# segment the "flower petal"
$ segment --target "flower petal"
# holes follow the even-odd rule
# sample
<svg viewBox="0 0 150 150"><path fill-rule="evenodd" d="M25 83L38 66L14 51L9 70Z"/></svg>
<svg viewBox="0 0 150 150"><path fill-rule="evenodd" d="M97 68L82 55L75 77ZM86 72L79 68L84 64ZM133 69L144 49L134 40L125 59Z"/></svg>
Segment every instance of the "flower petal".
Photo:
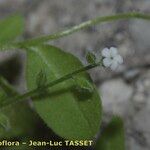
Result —
<svg viewBox="0 0 150 150"><path fill-rule="evenodd" d="M110 57L110 50L108 48L104 48L102 51L102 56L105 57Z"/></svg>
<svg viewBox="0 0 150 150"><path fill-rule="evenodd" d="M112 60L110 58L106 58L104 59L103 60L103 65L106 67L110 67L111 63L112 65Z"/></svg>
<svg viewBox="0 0 150 150"><path fill-rule="evenodd" d="M110 70L114 70L113 71L117 69L118 65L117 61L113 61L110 67L112 69Z"/></svg>
<svg viewBox="0 0 150 150"><path fill-rule="evenodd" d="M118 53L117 48L113 47L111 47L110 50L110 55L111 57L115 57Z"/></svg>
<svg viewBox="0 0 150 150"><path fill-rule="evenodd" d="M116 57L114 59L120 64L124 63L123 62L123 58L119 55L116 55Z"/></svg>

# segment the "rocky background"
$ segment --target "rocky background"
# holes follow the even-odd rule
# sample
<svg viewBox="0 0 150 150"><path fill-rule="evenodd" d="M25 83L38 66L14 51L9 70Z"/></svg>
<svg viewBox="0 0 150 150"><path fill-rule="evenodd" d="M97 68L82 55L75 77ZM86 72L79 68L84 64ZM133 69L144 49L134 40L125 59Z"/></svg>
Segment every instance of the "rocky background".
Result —
<svg viewBox="0 0 150 150"><path fill-rule="evenodd" d="M115 46L119 49L119 53L124 57L124 63L117 72L111 72L110 70L96 69L90 72L97 86L102 98L104 110L104 115L103 119L104 125L114 113L122 116L125 122L126 132L126 140L127 150L150 150L150 74L150 22L138 20L134 19L135 20L127 20L98 25L79 32L51 43L52 44L62 48L78 56L84 63L84 57L87 49L92 49L97 52L102 50L105 47ZM24 15L26 22L26 31L23 38L38 36L45 34L50 34L60 30L82 22L97 16L102 16L131 11L137 11L146 13L150 13L150 0L77 0L5 0L0 0L0 18L3 18L13 13L18 12ZM5 60L11 57L14 61L18 56L12 52L12 54L4 53L0 53L0 67L2 67ZM11 81L18 86L17 83L22 82L22 78L20 76L21 71L20 70L16 73L19 78L13 78L11 74L10 77ZM9 70L14 71L16 67L20 67L17 61L14 66L9 67ZM23 58L23 54L19 54L19 58ZM23 87L22 84L19 85Z"/></svg>

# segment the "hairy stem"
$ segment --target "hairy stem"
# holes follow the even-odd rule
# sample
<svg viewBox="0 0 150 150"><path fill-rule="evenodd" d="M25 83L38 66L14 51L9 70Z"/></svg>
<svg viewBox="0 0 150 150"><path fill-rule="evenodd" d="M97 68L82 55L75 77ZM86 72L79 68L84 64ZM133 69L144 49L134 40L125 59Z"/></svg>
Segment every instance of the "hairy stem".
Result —
<svg viewBox="0 0 150 150"><path fill-rule="evenodd" d="M69 35L82 29L84 29L90 27L90 26L106 22L114 21L118 20L127 19L135 18L139 19L150 20L150 15L143 14L141 13L134 12L130 12L128 13L118 14L109 16L99 17L96 18L82 23L78 25L72 27L72 28L59 32L57 32L54 34L49 35L35 38L27 40L17 43L17 44L19 47L23 47L25 45L34 45L39 44L50 41L51 40L59 39L59 38Z"/></svg>
<svg viewBox="0 0 150 150"><path fill-rule="evenodd" d="M17 95L18 93L7 81L6 79L1 76L0 77L0 86L7 95Z"/></svg>
<svg viewBox="0 0 150 150"><path fill-rule="evenodd" d="M0 106L0 109L2 109L8 106L21 101L25 100L25 99L34 97L38 95L41 91L42 90L40 89L45 90L49 88L65 81L72 78L74 76L80 73L91 69L101 65L101 62L96 63L92 64L91 64L79 69L74 71L71 73L67 74L60 78L49 83L45 85L40 88L39 87L26 93L22 95L18 95L14 97L10 98L4 104Z"/></svg>
<svg viewBox="0 0 150 150"><path fill-rule="evenodd" d="M106 22L118 20L135 18L139 19L150 20L150 15L146 15L141 13L134 12L130 12L128 13L118 14L110 16L98 17L94 19L84 22L71 28L51 35L39 37L31 39L26 40L21 42L16 43L12 43L13 48L23 48L27 46L32 46L53 40L58 39L65 36L69 35L82 29L90 27L90 26ZM95 63L97 64L91 64L87 66L75 71L64 76L63 77L51 82L48 84L42 87L42 89L46 89L51 87L62 82L71 78L75 75L79 73L84 71L89 70L100 65L100 63ZM21 95L20 95L10 98L9 99L5 104L0 107L1 108L3 108L16 102L21 101L27 98L36 96L40 91L39 88L38 88ZM1 77L0 81L1 87L5 89L5 91L8 90L13 90L12 87L10 89L8 82L7 85Z"/></svg>

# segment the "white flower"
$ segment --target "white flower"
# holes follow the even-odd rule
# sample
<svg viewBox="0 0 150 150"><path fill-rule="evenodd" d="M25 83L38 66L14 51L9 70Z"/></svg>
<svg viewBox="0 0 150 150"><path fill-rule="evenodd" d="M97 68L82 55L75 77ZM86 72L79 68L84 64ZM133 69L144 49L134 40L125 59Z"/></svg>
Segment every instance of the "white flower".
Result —
<svg viewBox="0 0 150 150"><path fill-rule="evenodd" d="M109 48L111 49L105 48L102 50L103 61L103 65L106 67L110 67L112 71L113 70L116 70L117 69L119 65L123 63L123 59L118 53L117 48L113 47Z"/></svg>

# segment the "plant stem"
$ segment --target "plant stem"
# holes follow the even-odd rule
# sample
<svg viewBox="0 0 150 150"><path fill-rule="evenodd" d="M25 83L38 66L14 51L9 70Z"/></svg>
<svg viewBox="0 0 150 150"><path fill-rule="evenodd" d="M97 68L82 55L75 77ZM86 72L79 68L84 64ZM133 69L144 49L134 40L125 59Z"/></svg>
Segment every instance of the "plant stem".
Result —
<svg viewBox="0 0 150 150"><path fill-rule="evenodd" d="M84 29L97 24L106 22L118 20L127 19L135 18L140 19L150 20L150 15L143 14L141 13L134 12L130 12L128 13L118 14L109 16L99 17L96 18L82 23L78 25L72 27L72 28L59 32L55 32L57 33L46 36L39 37L27 40L17 43L18 46L23 47L25 45L34 45L39 44L50 41L51 40L59 39L59 38L69 35L82 29Z"/></svg>
<svg viewBox="0 0 150 150"><path fill-rule="evenodd" d="M80 73L91 69L101 65L101 62L99 62L97 63L91 64L79 69L74 71L71 73L67 74L62 77L47 84L40 88L39 87L26 93L22 95L20 95L13 97L6 101L6 103L4 103L4 104L0 106L0 109L3 109L8 106L13 104L24 100L30 97L31 98L38 95L41 91L42 90L40 89L45 90L49 88L65 81L72 78L74 76Z"/></svg>
<svg viewBox="0 0 150 150"><path fill-rule="evenodd" d="M7 95L16 95L19 93L7 82L8 81L1 76L0 77L0 86L4 91Z"/></svg>
<svg viewBox="0 0 150 150"><path fill-rule="evenodd" d="M82 29L87 28L93 25L95 25L101 23L118 20L135 18L140 19L150 20L150 15L146 15L141 13L133 12L128 12L130 13L126 13L109 16L99 17L96 18L82 23L71 28L51 35L40 37L35 38L26 40L21 42L16 43L12 43L13 48L23 48L27 46L32 46L46 42L50 41L48 40L53 40L58 39L65 36L69 35ZM62 82L71 78L75 75L79 73L84 71L89 70L100 65L100 63L95 63L97 64L91 64L87 66L75 71L64 76L54 81L53 81L46 85L42 87L42 89L46 89L51 87ZM3 105L0 108L3 108L7 106L30 97L32 97L36 95L40 92L40 89L38 88L21 95L19 95L12 98L11 97L9 102L9 100ZM10 87L8 83L6 84L2 78L0 78L0 82L1 86L4 86L1 88L5 88L5 92L7 90L12 90L11 92L13 91L12 87Z"/></svg>

